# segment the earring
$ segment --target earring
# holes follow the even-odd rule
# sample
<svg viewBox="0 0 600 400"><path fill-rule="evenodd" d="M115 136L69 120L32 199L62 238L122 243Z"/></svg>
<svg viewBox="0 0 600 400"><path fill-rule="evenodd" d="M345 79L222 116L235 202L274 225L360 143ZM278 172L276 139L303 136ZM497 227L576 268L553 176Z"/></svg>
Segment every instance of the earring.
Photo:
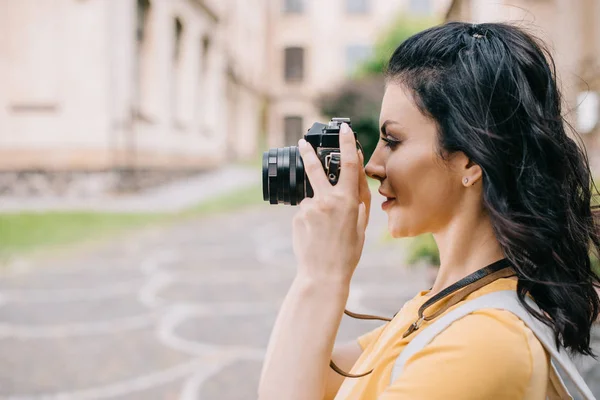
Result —
<svg viewBox="0 0 600 400"><path fill-rule="evenodd" d="M466 185L468 183L469 179L466 177L463 179L463 183Z"/></svg>

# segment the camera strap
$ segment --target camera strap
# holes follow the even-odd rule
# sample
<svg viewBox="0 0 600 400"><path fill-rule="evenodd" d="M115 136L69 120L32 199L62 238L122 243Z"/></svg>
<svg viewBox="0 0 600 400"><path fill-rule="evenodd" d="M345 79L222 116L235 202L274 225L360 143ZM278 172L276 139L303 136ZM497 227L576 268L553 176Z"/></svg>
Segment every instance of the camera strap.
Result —
<svg viewBox="0 0 600 400"><path fill-rule="evenodd" d="M503 290L482 295L452 310L434 322L412 339L402 351L393 366L390 381L390 385L401 375L407 361L415 354L420 351L442 332L454 322L473 312L484 309L497 309L510 312L520 319L533 333L551 358L551 364L548 372L547 393L547 399L573 399L564 383L563 378L571 382L584 400L595 400L594 396L577 369L564 347L558 345L553 330L543 322L533 317L520 301L517 294L514 290ZM524 301L534 310L539 313L544 313L531 298L525 296ZM562 375L556 367L560 367Z"/></svg>
<svg viewBox="0 0 600 400"><path fill-rule="evenodd" d="M419 308L417 320L403 333L403 339L418 330L423 322L432 320L442 314L451 307L455 305L477 290L499 279L515 276L515 274L508 259L503 258L471 274L438 293L428 300ZM392 318L383 317L365 314L359 314L344 310L345 314L353 318L367 320L379 320L390 322ZM346 377L357 378L365 376L371 373L371 371L355 375L344 372L330 359L330 367L339 374ZM425 311L434 304L448 297L448 301L440 308L430 315L425 316Z"/></svg>
<svg viewBox="0 0 600 400"><path fill-rule="evenodd" d="M424 321L430 321L437 317L475 291L484 286L498 279L513 276L515 275L507 258L503 258L471 274L438 293L424 303L418 310L418 318L407 330L403 335L403 339L408 336L419 328ZM434 304L450 295L446 304L437 311L428 316L424 315L425 311ZM467 288L466 290L460 290Z"/></svg>

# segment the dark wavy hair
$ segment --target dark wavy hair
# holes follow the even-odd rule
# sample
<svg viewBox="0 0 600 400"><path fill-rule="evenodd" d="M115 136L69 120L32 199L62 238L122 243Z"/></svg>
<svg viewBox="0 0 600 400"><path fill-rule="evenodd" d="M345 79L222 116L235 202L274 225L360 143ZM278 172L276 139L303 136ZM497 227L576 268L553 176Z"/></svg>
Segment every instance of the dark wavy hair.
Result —
<svg viewBox="0 0 600 400"><path fill-rule="evenodd" d="M593 355L590 345L590 330L599 313L600 299L593 286L600 286L600 278L593 272L589 255L600 251L600 244L595 207L591 207L592 188L597 192L583 145L579 146L565 131L567 124L561 112L561 97L555 80L556 72L552 56L540 40L519 27L498 23L475 24L452 22L419 32L401 44L392 55L386 70L386 81L402 84L411 90L415 101L422 113L437 123L439 132L439 157L444 160L453 152L461 151L483 170L483 204L491 219L495 233L507 258L514 266L518 279L517 291L520 300L530 313L553 329L556 340L573 354ZM523 301L529 292L544 313L538 313Z"/></svg>

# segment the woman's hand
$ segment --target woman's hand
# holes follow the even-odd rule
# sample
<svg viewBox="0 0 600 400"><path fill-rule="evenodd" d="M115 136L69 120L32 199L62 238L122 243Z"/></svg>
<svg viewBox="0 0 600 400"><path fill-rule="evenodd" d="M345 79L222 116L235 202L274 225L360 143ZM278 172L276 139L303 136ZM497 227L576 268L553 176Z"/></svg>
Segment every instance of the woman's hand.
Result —
<svg viewBox="0 0 600 400"><path fill-rule="evenodd" d="M362 252L369 217L371 197L363 166L364 162L362 152L357 152L355 138L349 126L344 123L340 128L341 171L338 183L333 187L326 176L321 163L311 145L302 139L298 142L306 173L314 190L314 197L303 199L293 221L293 245L298 264L298 275L313 281L332 282L349 284Z"/></svg>

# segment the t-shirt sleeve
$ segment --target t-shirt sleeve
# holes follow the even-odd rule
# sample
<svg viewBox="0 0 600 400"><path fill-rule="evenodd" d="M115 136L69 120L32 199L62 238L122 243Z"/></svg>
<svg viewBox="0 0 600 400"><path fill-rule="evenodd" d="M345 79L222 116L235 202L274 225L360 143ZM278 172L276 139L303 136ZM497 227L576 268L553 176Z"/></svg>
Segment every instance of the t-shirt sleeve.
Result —
<svg viewBox="0 0 600 400"><path fill-rule="evenodd" d="M379 337L388 323L386 323L362 335L357 339L359 344L363 351L372 343L376 341Z"/></svg>
<svg viewBox="0 0 600 400"><path fill-rule="evenodd" d="M508 400L525 398L525 394L528 389L532 373L532 357L522 323L517 317L505 311L497 310L480 310L453 323L426 346L407 360L402 374L379 396L377 400L393 400L408 399L412 400L483 399Z"/></svg>

